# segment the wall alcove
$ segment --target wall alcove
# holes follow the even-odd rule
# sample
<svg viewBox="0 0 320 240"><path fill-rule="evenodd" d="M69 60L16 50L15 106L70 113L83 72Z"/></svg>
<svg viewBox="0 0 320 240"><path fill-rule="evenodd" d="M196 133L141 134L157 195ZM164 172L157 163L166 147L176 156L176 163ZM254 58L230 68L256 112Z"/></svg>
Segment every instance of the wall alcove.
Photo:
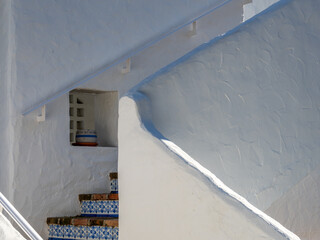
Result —
<svg viewBox="0 0 320 240"><path fill-rule="evenodd" d="M97 134L97 142L99 147L117 147L118 143L117 137L118 127L118 91L105 91L86 89L76 89L69 92L69 105L70 137L70 144L76 144L76 134L78 130L84 130L86 129L95 130Z"/></svg>

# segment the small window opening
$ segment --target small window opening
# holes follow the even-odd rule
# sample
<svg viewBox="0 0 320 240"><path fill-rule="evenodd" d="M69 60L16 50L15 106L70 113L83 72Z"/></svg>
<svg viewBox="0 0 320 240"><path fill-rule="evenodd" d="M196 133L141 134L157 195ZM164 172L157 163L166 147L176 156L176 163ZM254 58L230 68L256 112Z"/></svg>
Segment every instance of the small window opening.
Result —
<svg viewBox="0 0 320 240"><path fill-rule="evenodd" d="M77 89L69 92L69 106L70 128L70 142L72 145L85 146L104 146L117 147L118 116L118 91L101 91L86 89Z"/></svg>

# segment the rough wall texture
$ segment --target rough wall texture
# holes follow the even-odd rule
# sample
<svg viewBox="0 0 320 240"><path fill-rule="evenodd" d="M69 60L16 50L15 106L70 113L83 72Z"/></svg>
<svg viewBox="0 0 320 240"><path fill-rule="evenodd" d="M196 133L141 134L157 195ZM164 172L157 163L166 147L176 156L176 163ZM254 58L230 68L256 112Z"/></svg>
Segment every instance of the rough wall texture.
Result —
<svg viewBox="0 0 320 240"><path fill-rule="evenodd" d="M162 138L151 135L155 131L145 129L146 125L150 126L152 123L139 115L137 106L144 100L140 97L132 99L128 97L121 98L119 110L119 158L120 210L119 217L120 239L149 239L160 240L165 239L172 240L181 239L190 240L199 239L208 240L213 238L218 240L229 239L300 239L295 236L290 237L281 234L238 201L232 198L226 193L221 185L215 185L201 173L187 164L181 155L175 154L161 142ZM143 112L148 115L144 107Z"/></svg>
<svg viewBox="0 0 320 240"><path fill-rule="evenodd" d="M170 1L160 2L165 5L161 10L156 6L137 7L124 7L129 1L116 3L113 10L108 3L99 1L90 2L90 7L83 1L74 4L64 1L41 1L33 0L23 1L19 0L7 1L2 0L0 7L5 14L1 14L1 29L8 29L7 21L11 18L11 35L4 34L6 40L10 35L10 41L0 43L1 52L9 46L11 55L10 81L2 82L1 76L1 84L11 84L6 88L5 95L0 96L9 108L3 107L5 115L1 114L1 128L6 134L7 144L0 145L7 151L1 151L1 165L11 163L2 169L1 191L12 190L8 197L17 208L44 237L46 230L45 217L77 213L77 193L105 191L107 184L107 172L116 170L117 149L99 149L93 152L90 148L71 148L68 142L68 100L66 95L47 105L47 121L42 123L35 122L37 110L26 117L20 115L21 111L43 97L47 96L108 62L112 58L126 51L155 34L188 16L176 14L175 4L181 3ZM181 32L144 51L143 54L133 60L131 74L120 74L119 68L114 68L86 85L84 87L106 90L117 90L122 95L142 79L204 42L238 25L241 20L241 1L233 1L234 5L228 5L216 14L199 23L197 35L190 37L188 27ZM189 15L216 1L193 1L187 4L183 1L183 7ZM150 17L159 17L146 22L147 26L133 23L132 19L142 22L140 11L147 11ZM13 3L12 11L3 10L3 5ZM165 8L170 8L171 18L163 14ZM120 21L113 19L116 15L129 17ZM131 15L119 14L123 9L132 11ZM126 37L121 34L134 34L138 38ZM232 17L220 22L227 15ZM156 31L153 27L158 23ZM107 11L113 11L108 16ZM0 91L5 90L1 86Z"/></svg>
<svg viewBox="0 0 320 240"><path fill-rule="evenodd" d="M7 240L26 240L20 234L10 223L4 215L0 212L0 239Z"/></svg>
<svg viewBox="0 0 320 240"><path fill-rule="evenodd" d="M93 71L96 66L105 64L110 55L129 47L128 45L113 52L107 52L110 46L106 40L109 36L107 28L112 27L116 30L125 33L122 27L128 27L120 21L112 21L116 26L111 26L105 21L109 16L104 13L107 4L100 1L91 2L89 7L83 2L78 2L79 5L71 5L64 1L24 1L14 0L12 13L13 33L11 44L16 56L12 63L11 80L3 83L10 83L7 93L11 93L3 99L11 106L9 116L0 114L0 126L7 131L10 142L4 147L10 154L10 160L7 156L1 157L1 165L4 172L1 176L4 180L0 183L11 190L10 196L6 195L21 213L42 236L46 238L46 217L50 216L73 215L78 214L78 208L77 193L107 192L107 173L117 170L117 148L80 148L69 146L68 96L64 95L55 101L47 105L47 117L45 122L36 123L36 116L41 112L35 111L24 117L20 116L23 106L27 106L35 100L40 101L39 97L55 91L68 82L75 80L85 73ZM200 23L197 35L190 37L188 26L179 33L144 51L142 55L132 60L132 71L128 74L122 74L118 66L90 81L83 87L111 91L118 91L121 96L141 80L184 54L200 44L236 26L241 22L242 4L234 0L234 4L226 6L217 14L208 17ZM214 22L227 14L234 17L224 23L220 22L212 27ZM111 37L120 37L119 33ZM137 37L149 38L145 35ZM7 167L3 167L5 163L9 163ZM1 124L8 121L8 125ZM146 11L143 7L140 11ZM0 191L6 191L1 187ZM129 25L134 29L136 26Z"/></svg>
<svg viewBox="0 0 320 240"><path fill-rule="evenodd" d="M225 0L211 0L185 1L181 0L169 1L147 1L142 0L134 1L127 0L115 2L94 0L89 2L85 1L76 1L50 0L46 1L36 0L13 0L13 8L16 27L17 65L17 78L25 81L19 81L19 91L23 91L27 94L23 98L23 102L19 102L19 107L21 111L54 93L86 75L90 74L104 65L112 62L117 58L172 28L199 14L211 6ZM29 85L30 81L36 85ZM52 82L56 83L48 87Z"/></svg>
<svg viewBox="0 0 320 240"><path fill-rule="evenodd" d="M12 33L10 29L11 11L11 4L9 0L0 0L0 64L0 117L1 121L0 128L0 132L3 139L0 148L0 157L1 161L0 176L0 191L4 193L8 198L9 193L10 175L9 160L10 162L10 143L11 137L9 133L10 125L10 102L9 100L11 95L10 92L11 63L12 60L11 55L11 49L10 42L12 39Z"/></svg>
<svg viewBox="0 0 320 240"><path fill-rule="evenodd" d="M151 99L155 126L163 135L174 142L214 173L229 186L259 208L265 210L286 192L304 178L319 164L320 122L319 106L320 98L320 50L319 46L320 36L320 1L290 1L290 2L274 12L258 17L255 21L243 26L235 33L210 46L204 47L190 57L186 57L161 72L151 77L151 81L139 89ZM308 192L312 199L314 193Z"/></svg>
<svg viewBox="0 0 320 240"><path fill-rule="evenodd" d="M278 220L286 227L293 230L299 236L303 239L314 240L318 240L320 235L320 202L320 164L311 173L286 193L279 199L272 204L266 211L266 213Z"/></svg>
<svg viewBox="0 0 320 240"><path fill-rule="evenodd" d="M16 122L14 135L16 142L14 146L14 161L12 164L14 171L14 178L13 182L14 190L14 204L21 213L40 234L45 238L47 233L46 218L50 216L56 216L75 215L79 214L78 198L77 194L83 193L108 192L108 173L117 170L117 148L99 147L94 148L90 147L78 147L70 146L69 139L69 116L68 95L65 95L52 104L47 105L47 118L45 122L37 123L33 114L26 117L18 116Z"/></svg>
<svg viewBox="0 0 320 240"><path fill-rule="evenodd" d="M193 156L215 172L231 186L236 189L256 205L265 209L289 188L309 173L312 168L318 164L319 145L319 113L318 109L319 95L319 52L318 41L320 37L319 17L318 13L320 1L294 1L276 11L260 17L255 21L242 27L239 31L192 56L141 88L151 99L153 107L153 119L157 128L167 137L177 142Z"/></svg>

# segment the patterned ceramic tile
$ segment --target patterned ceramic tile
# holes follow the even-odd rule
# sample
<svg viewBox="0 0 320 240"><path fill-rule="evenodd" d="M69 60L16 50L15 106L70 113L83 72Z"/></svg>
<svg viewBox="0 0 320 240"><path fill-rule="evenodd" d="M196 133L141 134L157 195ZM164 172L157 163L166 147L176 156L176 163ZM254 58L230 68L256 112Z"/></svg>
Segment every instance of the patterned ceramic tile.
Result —
<svg viewBox="0 0 320 240"><path fill-rule="evenodd" d="M90 216L109 217L116 217L118 216L119 208L118 201L116 200L102 200L98 201L82 201L81 204L81 214L84 216Z"/></svg>
<svg viewBox="0 0 320 240"><path fill-rule="evenodd" d="M54 224L51 224L48 226L49 230L49 238L57 238L58 225Z"/></svg>
<svg viewBox="0 0 320 240"><path fill-rule="evenodd" d="M112 238L114 240L118 240L119 234L119 228L118 227L114 227L113 229Z"/></svg>
<svg viewBox="0 0 320 240"><path fill-rule="evenodd" d="M117 216L119 211L119 201L109 201L110 207L109 213L110 215L114 215Z"/></svg>
<svg viewBox="0 0 320 240"><path fill-rule="evenodd" d="M81 201L80 207L80 211L82 215L87 216L92 216L96 215L97 209L98 206L97 201L84 200L85 201Z"/></svg>
<svg viewBox="0 0 320 240"><path fill-rule="evenodd" d="M83 240L87 239L88 235L88 227L86 226L75 226L74 228L75 236L74 234L75 238L75 239L79 240Z"/></svg>
<svg viewBox="0 0 320 240"><path fill-rule="evenodd" d="M57 228L57 232L56 237L59 238L63 238L64 236L64 226L62 225L57 225L58 227Z"/></svg>
<svg viewBox="0 0 320 240"><path fill-rule="evenodd" d="M110 184L111 192L113 193L117 193L118 191L118 179L112 179L111 181L110 179Z"/></svg>
<svg viewBox="0 0 320 240"><path fill-rule="evenodd" d="M88 238L86 239L91 240L99 240L100 238L100 226L92 226L88 227Z"/></svg>
<svg viewBox="0 0 320 240"><path fill-rule="evenodd" d="M109 201L101 200L103 201L97 201L97 212L96 212L98 216L108 216L110 208L110 206Z"/></svg>
<svg viewBox="0 0 320 240"><path fill-rule="evenodd" d="M100 240L112 240L113 238L113 228L111 227L100 227Z"/></svg>
<svg viewBox="0 0 320 240"><path fill-rule="evenodd" d="M74 226L70 225L65 225L64 228L64 239L74 239L75 237L75 235Z"/></svg>

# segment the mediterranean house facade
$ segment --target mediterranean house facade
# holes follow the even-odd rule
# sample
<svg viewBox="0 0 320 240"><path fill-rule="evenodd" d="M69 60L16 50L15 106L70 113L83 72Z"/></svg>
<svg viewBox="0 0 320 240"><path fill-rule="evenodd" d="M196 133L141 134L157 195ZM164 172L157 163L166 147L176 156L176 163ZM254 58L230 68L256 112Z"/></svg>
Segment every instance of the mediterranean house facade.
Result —
<svg viewBox="0 0 320 240"><path fill-rule="evenodd" d="M83 193L101 193L110 191L108 176L111 172L119 172L119 239L285 239L317 239L320 233L317 227L320 222L319 190L319 85L320 37L319 20L320 0L249 1L231 0L170 1L76 2L27 0L0 0L0 35L3 40L0 44L1 121L0 128L4 141L0 148L0 189L44 239L48 237L46 217L77 215L79 210L77 195ZM98 137L98 147L75 146L77 129L95 129Z"/></svg>

